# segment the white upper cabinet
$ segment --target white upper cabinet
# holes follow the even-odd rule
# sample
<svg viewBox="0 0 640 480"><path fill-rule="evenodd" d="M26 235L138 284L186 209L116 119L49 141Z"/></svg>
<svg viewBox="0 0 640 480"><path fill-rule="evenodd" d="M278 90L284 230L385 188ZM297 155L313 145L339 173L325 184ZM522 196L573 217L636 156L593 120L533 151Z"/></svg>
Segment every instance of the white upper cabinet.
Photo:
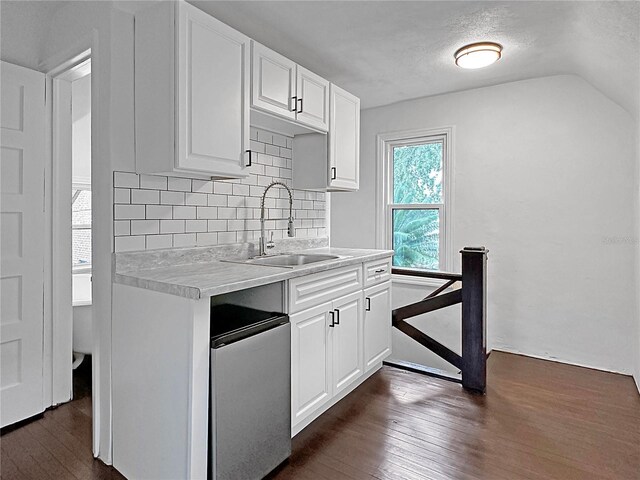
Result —
<svg viewBox="0 0 640 480"><path fill-rule="evenodd" d="M359 164L360 128L360 99L331 83L330 91L330 128L328 134L328 156L329 160L328 185L329 189L344 190L359 190Z"/></svg>
<svg viewBox="0 0 640 480"><path fill-rule="evenodd" d="M278 127L276 123L261 125L267 128L280 129L286 133L290 132L296 134L302 132L319 131L326 132L328 128L329 106L329 85L328 81L272 50L254 41L252 45L252 85L251 106L255 109L269 113L294 124L301 125L311 129L291 130L289 126Z"/></svg>
<svg viewBox="0 0 640 480"><path fill-rule="evenodd" d="M135 43L136 161L136 171L144 173L158 173L198 177L239 178L248 176L244 166L248 163L250 110L249 103L250 42L249 38L185 2L158 2L158 4L136 14Z"/></svg>
<svg viewBox="0 0 640 480"><path fill-rule="evenodd" d="M296 119L296 64L290 60L256 42L252 42L252 106L290 119Z"/></svg>
<svg viewBox="0 0 640 480"><path fill-rule="evenodd" d="M321 77L306 69L298 64L297 69L296 119L299 122L323 131L328 131L329 115L329 82Z"/></svg>
<svg viewBox="0 0 640 480"><path fill-rule="evenodd" d="M329 90L329 130L327 135L312 133L296 135L293 141L293 188L327 191L356 191L359 187L359 169L360 123L360 102L358 98L331 83Z"/></svg>

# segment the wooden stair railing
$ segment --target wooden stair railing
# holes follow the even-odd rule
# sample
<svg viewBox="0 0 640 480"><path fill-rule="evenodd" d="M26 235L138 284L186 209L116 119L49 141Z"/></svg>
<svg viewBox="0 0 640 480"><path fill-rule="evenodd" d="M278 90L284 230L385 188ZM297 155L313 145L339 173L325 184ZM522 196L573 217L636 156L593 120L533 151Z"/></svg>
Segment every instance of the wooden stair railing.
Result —
<svg viewBox="0 0 640 480"><path fill-rule="evenodd" d="M461 251L462 259L462 274L409 269L392 268L392 274L405 275L447 280L447 282L431 293L421 301L395 309L392 313L392 325L461 371L461 383L464 388L475 392L486 393L486 267L488 250L483 247L478 248L466 247ZM462 303L462 354L460 355L435 340L412 325L406 322L407 319L453 305ZM457 379L434 369L408 362L387 361L386 364L457 381ZM457 282L462 282L462 288L446 293L442 293Z"/></svg>

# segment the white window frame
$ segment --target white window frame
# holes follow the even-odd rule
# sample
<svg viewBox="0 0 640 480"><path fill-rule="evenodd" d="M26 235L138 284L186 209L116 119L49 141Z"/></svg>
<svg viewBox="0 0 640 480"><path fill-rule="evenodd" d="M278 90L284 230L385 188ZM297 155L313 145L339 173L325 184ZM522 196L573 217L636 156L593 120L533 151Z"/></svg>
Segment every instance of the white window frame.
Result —
<svg viewBox="0 0 640 480"><path fill-rule="evenodd" d="M92 262L87 263L89 264L72 265L72 269L73 273L90 273L92 270ZM91 183L73 183L72 190L78 190L91 191ZM71 227L72 231L77 230L92 230L92 224L74 224L72 223ZM93 205L91 205L92 209L93 211Z"/></svg>
<svg viewBox="0 0 640 480"><path fill-rule="evenodd" d="M406 146L426 143L441 140L443 144L443 204L416 204L409 207L403 204L403 208L429 209L438 209L440 217L440 259L439 271L450 271L454 270L453 245L453 228L452 221L454 209L453 201L454 197L454 153L453 149L454 131L453 125L441 128L391 132L377 135L377 178L376 201L377 210L376 243L378 249L392 249L392 212L394 207L392 194L393 148L399 146ZM441 280L402 276L392 276L394 282L401 283L437 285L442 284Z"/></svg>

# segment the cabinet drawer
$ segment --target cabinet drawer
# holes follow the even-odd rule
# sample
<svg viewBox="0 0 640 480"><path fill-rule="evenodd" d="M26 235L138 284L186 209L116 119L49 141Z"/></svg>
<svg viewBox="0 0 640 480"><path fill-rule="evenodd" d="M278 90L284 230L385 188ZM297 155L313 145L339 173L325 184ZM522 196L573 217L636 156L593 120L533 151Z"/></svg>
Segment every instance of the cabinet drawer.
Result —
<svg viewBox="0 0 640 480"><path fill-rule="evenodd" d="M364 263L364 286L367 287L378 284L391 279L391 258L387 258L385 259L377 260Z"/></svg>
<svg viewBox="0 0 640 480"><path fill-rule="evenodd" d="M294 313L327 301L330 301L340 296L345 295L363 288L362 273L362 267L360 263L352 266L344 267L319 273L293 279L289 281L289 313Z"/></svg>

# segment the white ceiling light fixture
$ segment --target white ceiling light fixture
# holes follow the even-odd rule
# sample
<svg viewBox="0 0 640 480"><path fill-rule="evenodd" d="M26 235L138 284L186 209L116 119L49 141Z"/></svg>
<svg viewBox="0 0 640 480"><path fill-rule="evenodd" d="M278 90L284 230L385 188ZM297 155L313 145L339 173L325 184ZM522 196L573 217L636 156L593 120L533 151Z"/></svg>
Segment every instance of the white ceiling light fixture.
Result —
<svg viewBox="0 0 640 480"><path fill-rule="evenodd" d="M462 68L469 69L476 69L485 67L492 64L501 58L503 47L499 44L492 42L479 42L464 46L457 50L454 55L456 65Z"/></svg>

